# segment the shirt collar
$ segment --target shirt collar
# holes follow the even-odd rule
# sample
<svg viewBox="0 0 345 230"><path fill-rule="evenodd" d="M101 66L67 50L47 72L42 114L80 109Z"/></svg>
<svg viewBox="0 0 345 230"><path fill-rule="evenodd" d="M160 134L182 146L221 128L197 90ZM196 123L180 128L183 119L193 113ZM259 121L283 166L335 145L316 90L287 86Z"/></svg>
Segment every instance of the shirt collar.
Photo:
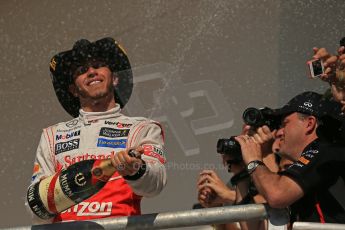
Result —
<svg viewBox="0 0 345 230"><path fill-rule="evenodd" d="M95 122L99 120L103 120L104 119L118 117L122 115L120 112L121 112L121 109L119 104L115 104L117 105L113 108L109 110L102 112L87 112L81 109L79 111L79 119L85 124L89 124Z"/></svg>

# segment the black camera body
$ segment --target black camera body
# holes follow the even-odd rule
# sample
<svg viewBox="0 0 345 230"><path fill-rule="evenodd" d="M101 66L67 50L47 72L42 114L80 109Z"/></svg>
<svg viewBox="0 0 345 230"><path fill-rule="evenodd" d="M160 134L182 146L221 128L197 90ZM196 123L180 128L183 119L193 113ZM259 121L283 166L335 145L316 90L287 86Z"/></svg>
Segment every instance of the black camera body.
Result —
<svg viewBox="0 0 345 230"><path fill-rule="evenodd" d="M244 123L256 129L266 124L271 130L278 129L280 125L280 117L273 115L273 110L267 107L259 109L251 107L245 110L242 115ZM219 139L217 143L217 152L223 154L228 154L233 156L237 160L242 160L242 156L241 147L239 143L235 139L233 135L232 137L228 138Z"/></svg>
<svg viewBox="0 0 345 230"><path fill-rule="evenodd" d="M238 160L242 161L242 156L241 147L239 143L235 140L235 136L233 136L227 139L226 138L220 139L217 142L217 153L224 154L232 155L234 158L234 160Z"/></svg>
<svg viewBox="0 0 345 230"><path fill-rule="evenodd" d="M280 125L281 121L280 122L280 117L273 115L273 110L267 107L261 108L259 109L250 107L246 109L243 113L242 117L245 124L249 125L254 128L258 128L264 125L267 125L270 129L271 130L278 129Z"/></svg>

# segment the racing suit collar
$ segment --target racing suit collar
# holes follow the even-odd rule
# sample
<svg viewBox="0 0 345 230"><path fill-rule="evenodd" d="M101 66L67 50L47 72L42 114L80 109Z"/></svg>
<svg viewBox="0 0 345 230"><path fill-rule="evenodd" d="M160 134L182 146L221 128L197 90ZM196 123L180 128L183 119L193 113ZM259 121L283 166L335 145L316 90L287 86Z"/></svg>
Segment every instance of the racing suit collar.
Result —
<svg viewBox="0 0 345 230"><path fill-rule="evenodd" d="M81 109L79 111L79 119L86 125L90 124L99 120L103 120L104 119L118 117L122 115L120 113L121 109L119 104L115 104L117 105L113 108L107 111L101 112L87 112Z"/></svg>

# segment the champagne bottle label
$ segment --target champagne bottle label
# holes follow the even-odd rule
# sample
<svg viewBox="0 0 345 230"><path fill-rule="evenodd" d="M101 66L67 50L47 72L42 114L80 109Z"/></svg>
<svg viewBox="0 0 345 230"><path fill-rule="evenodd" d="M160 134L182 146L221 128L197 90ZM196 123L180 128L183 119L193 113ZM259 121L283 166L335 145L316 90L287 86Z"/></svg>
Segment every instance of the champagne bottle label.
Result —
<svg viewBox="0 0 345 230"><path fill-rule="evenodd" d="M61 212L78 203L90 197L99 191L106 183L115 170L110 163L101 162L101 160L84 160L86 161L79 162L51 176L50 176L35 184L30 186L28 190L27 197L29 205L33 212L42 219L47 219L52 217L56 214ZM92 174L92 168L102 166L110 176L102 176L102 181ZM103 172L102 168L98 169Z"/></svg>
<svg viewBox="0 0 345 230"><path fill-rule="evenodd" d="M39 194L39 189L40 183L35 183L29 187L27 194L27 197L28 203L33 213L42 219L48 219L54 217L54 214L50 213L46 208L44 205L40 195Z"/></svg>
<svg viewBox="0 0 345 230"><path fill-rule="evenodd" d="M56 214L76 204L77 203L73 201L65 194L70 194L71 190L68 187L68 182L62 178L62 182L58 172L56 174L46 178L41 181L33 186L31 186L28 192L28 198L29 204L34 213L38 216L43 219L47 219L52 217ZM30 204L30 200L32 199L37 200L34 202L39 203L34 209L34 204ZM29 197L33 197L31 199Z"/></svg>
<svg viewBox="0 0 345 230"><path fill-rule="evenodd" d="M61 180L61 185L66 189L63 189L64 193L72 200L76 203L78 203L88 198L100 190L104 186L107 181L100 181L94 178L91 172L92 166L101 160L87 160L85 161L79 162L80 164L77 163L71 166L66 170L62 171L60 176ZM62 185L65 184L65 186Z"/></svg>
<svg viewBox="0 0 345 230"><path fill-rule="evenodd" d="M55 208L54 212L58 213L63 211L69 207L70 207L76 204L76 202L70 199L70 196L71 192L68 187L68 183L61 180L63 180L63 179L60 174L54 188L54 197L49 197L54 204Z"/></svg>

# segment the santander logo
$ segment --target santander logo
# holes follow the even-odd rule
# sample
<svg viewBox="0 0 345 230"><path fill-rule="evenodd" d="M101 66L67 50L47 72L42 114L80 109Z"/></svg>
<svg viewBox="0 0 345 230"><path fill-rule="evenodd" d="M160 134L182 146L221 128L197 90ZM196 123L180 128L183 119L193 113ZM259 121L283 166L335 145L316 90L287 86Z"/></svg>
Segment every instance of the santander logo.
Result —
<svg viewBox="0 0 345 230"><path fill-rule="evenodd" d="M69 167L69 166L81 161L85 160L96 159L108 159L112 157L116 154L115 151L111 151L110 153L85 153L75 156L68 155L64 156L63 160L64 162L64 167Z"/></svg>

